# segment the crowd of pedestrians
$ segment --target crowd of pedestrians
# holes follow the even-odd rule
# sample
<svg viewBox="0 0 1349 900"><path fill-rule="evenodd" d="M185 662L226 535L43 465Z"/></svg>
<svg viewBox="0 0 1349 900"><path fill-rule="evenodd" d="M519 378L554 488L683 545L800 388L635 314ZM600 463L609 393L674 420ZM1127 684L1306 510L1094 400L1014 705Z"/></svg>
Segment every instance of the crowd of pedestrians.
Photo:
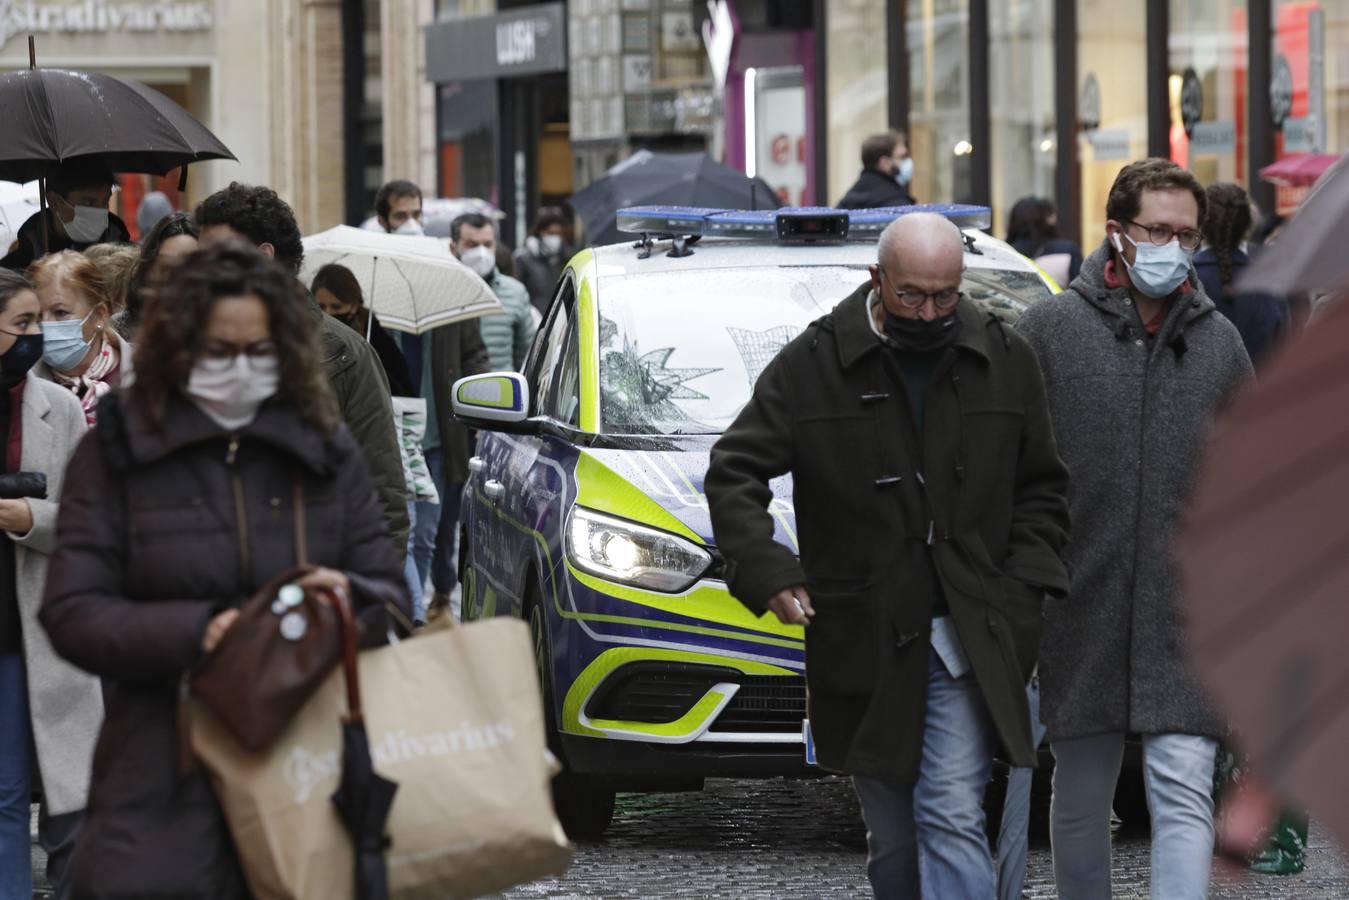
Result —
<svg viewBox="0 0 1349 900"><path fill-rule="evenodd" d="M1051 824L1056 885L1064 898L1109 897L1112 802L1128 736L1139 735L1153 829L1152 896L1169 900L1205 897L1215 838L1214 771L1226 728L1188 665L1171 546L1206 436L1218 409L1292 325L1287 301L1241 294L1234 285L1252 256L1250 199L1236 185L1203 186L1173 162L1151 159L1125 166L1109 192L1102 242L1087 255L1057 232L1052 202L1028 197L1012 209L1008 240L1065 287L1011 325L984 314L960 292L966 245L958 228L931 212L902 216L883 233L867 279L767 365L746 408L713 449L705 488L731 591L751 608L806 627L810 720L822 767L852 775L869 833L868 875L877 897L980 898L1021 896L1030 774L1045 739L1055 762ZM212 785L180 760L178 683L236 625L239 603L297 561L313 566L300 585L348 596L371 641L453 614L459 508L475 437L451 415L451 386L462 376L521 369L573 239L565 213L546 208L514 255L504 247L493 218L470 212L452 222L447 249L491 288L503 311L414 334L385 330L352 270L330 263L300 283L305 247L293 210L270 188L235 183L180 213L161 195L142 206L138 245L108 206L114 175L96 164L74 164L49 181L50 210L27 222L0 267L0 433L6 434L0 505L0 898L28 896L30 796L42 784L39 834L57 897L247 895ZM885 133L863 145L863 173L841 206L907 205L914 167L903 134ZM376 222L389 235L422 236L423 192L413 181L388 182L375 197ZM398 398L425 409L416 451L434 481L434 502L409 490ZM773 540L770 480L791 473L801 556ZM992 847L985 833L984 794L999 754L1013 767L1001 837Z"/></svg>
<svg viewBox="0 0 1349 900"><path fill-rule="evenodd" d="M371 635L416 627L447 607L455 582L455 524L473 438L450 415L449 388L459 376L521 365L539 321L525 286L496 270L495 222L473 214L454 222L453 252L493 287L506 313L435 328L422 336L394 335L381 326L350 269L322 266L306 287L297 280L305 249L293 211L272 189L235 183L207 198L192 212L175 212L162 195L148 196L138 218L139 244L108 208L114 175L102 166L81 164L50 180L51 211L27 221L0 269L0 432L9 435L0 489L0 775L0 898L29 897L30 797L40 784L39 836L56 896L240 896L246 893L222 815L203 772L180 772L176 682L235 624L238 603L297 560L291 509L304 505L309 586L347 593ZM437 504L410 503L391 400L422 396L432 412L422 447L441 497ZM379 222L390 234L420 234L421 191L409 182L393 182L379 192ZM566 250L546 223L532 273ZM9 476L45 480L45 490L10 494Z"/></svg>

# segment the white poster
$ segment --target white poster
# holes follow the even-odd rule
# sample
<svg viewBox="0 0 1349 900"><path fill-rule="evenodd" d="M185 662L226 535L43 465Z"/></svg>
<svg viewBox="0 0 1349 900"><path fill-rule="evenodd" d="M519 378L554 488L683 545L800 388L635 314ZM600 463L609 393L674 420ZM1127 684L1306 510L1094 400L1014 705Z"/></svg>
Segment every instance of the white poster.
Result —
<svg viewBox="0 0 1349 900"><path fill-rule="evenodd" d="M794 79L789 72L775 78L761 77L757 84L755 108L755 147L746 150L754 153L756 173L772 186L783 205L801 206L806 204L806 192L808 187L806 90L801 81L800 70L796 69Z"/></svg>

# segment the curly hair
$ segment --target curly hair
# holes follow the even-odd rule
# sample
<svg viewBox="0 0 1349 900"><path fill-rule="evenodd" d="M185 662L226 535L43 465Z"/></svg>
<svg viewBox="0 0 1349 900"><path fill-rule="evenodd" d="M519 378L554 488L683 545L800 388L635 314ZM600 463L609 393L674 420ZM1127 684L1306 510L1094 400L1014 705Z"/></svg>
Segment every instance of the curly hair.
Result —
<svg viewBox="0 0 1349 900"><path fill-rule="evenodd" d="M1139 213L1143 192L1151 190L1186 190L1195 198L1198 208L1198 222L1202 226L1206 218L1207 208L1207 197L1203 187L1193 174L1169 159L1159 158L1146 158L1129 164L1118 173L1109 191L1106 209L1107 218L1121 222L1134 220Z"/></svg>
<svg viewBox="0 0 1349 900"><path fill-rule="evenodd" d="M141 246L140 261L132 273L127 287L126 300L126 311L120 324L128 340L139 327L147 299L154 286L148 283L151 273L165 243L173 237L184 236L199 239L200 231L191 216L182 212L176 212L162 219L144 236Z"/></svg>
<svg viewBox="0 0 1349 900"><path fill-rule="evenodd" d="M250 245L236 240L197 250L175 269L162 289L152 292L143 314L144 320L134 359L137 380L132 393L152 421L161 425L165 402L172 392L184 387L201 352L212 307L222 298L255 295L267 309L271 338L275 344L280 376L279 398L291 404L304 420L329 437L340 423L338 408L322 366L317 334L308 315L303 286L287 271Z"/></svg>
<svg viewBox="0 0 1349 900"><path fill-rule="evenodd" d="M300 270L304 254L301 234L292 208L270 188L233 182L229 186L208 197L197 206L194 214L197 225L203 229L213 226L226 226L244 236L256 246L268 244L273 247L276 259L296 274Z"/></svg>
<svg viewBox="0 0 1349 900"><path fill-rule="evenodd" d="M1253 219L1248 193L1239 185L1234 183L1217 183L1207 187L1208 215L1204 220L1203 231L1205 240L1213 250L1219 265L1220 282L1222 286L1222 299L1231 299L1233 291L1233 273L1232 256L1250 231Z"/></svg>

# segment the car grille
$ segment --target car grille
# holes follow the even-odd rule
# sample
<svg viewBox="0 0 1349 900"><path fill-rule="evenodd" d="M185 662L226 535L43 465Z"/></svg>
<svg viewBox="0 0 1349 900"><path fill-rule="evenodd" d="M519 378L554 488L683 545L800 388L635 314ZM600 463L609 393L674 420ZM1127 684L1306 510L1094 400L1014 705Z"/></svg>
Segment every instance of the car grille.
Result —
<svg viewBox="0 0 1349 900"><path fill-rule="evenodd" d="M631 663L603 683L585 706L589 718L646 723L666 723L675 721L687 713L713 685L724 682L739 683L740 689L712 724L710 731L716 733L787 733L800 731L806 708L805 679L799 676L747 676L731 668L691 664L667 663Z"/></svg>
<svg viewBox="0 0 1349 900"><path fill-rule="evenodd" d="M806 680L799 676L741 676L741 688L714 722L710 730L714 733L771 733L800 732L806 713Z"/></svg>
<svg viewBox="0 0 1349 900"><path fill-rule="evenodd" d="M743 677L737 670L727 668L688 664L664 663L632 663L625 666L602 684L587 704L586 711L591 718L650 723L667 723L677 720L690 710L712 686L720 682L734 682Z"/></svg>

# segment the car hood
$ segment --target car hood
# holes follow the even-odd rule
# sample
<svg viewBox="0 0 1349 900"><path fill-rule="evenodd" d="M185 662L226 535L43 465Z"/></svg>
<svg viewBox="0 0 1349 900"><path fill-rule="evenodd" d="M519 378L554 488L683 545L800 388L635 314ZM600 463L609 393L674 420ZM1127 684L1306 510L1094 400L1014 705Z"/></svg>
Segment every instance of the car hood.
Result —
<svg viewBox="0 0 1349 900"><path fill-rule="evenodd" d="M710 546L715 544L704 486L712 440L678 438L673 440L637 441L625 448L589 449L583 451L611 473L653 501ZM792 500L792 482L790 474L771 480L773 498L769 510L775 521L775 539L799 554Z"/></svg>

